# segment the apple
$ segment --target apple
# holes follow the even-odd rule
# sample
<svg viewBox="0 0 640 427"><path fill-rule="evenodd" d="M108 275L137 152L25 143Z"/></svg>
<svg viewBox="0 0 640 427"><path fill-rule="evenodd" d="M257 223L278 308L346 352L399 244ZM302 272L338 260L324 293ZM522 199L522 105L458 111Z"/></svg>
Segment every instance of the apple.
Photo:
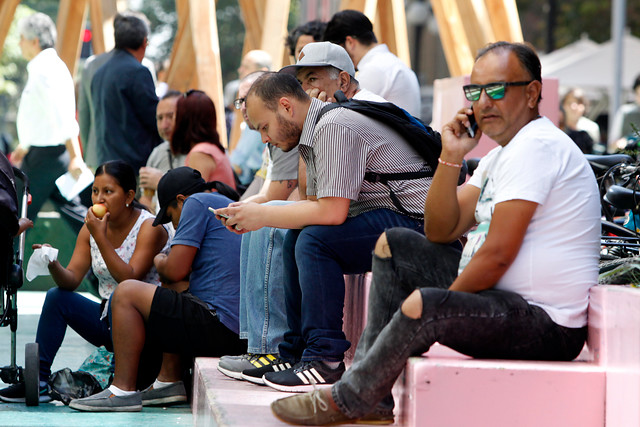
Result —
<svg viewBox="0 0 640 427"><path fill-rule="evenodd" d="M98 203L99 204L95 204L91 207L93 212L96 217L101 218L106 214L107 210L106 206L104 204Z"/></svg>

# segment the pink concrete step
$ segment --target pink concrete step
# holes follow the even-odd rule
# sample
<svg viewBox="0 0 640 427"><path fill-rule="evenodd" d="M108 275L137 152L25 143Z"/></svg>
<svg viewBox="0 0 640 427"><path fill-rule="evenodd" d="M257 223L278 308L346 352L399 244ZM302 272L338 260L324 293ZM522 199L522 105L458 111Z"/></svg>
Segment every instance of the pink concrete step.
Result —
<svg viewBox="0 0 640 427"><path fill-rule="evenodd" d="M195 426L243 426L249 426L272 427L289 425L276 419L270 409L271 402L277 399L292 395L289 393L279 392L271 388L229 378L217 371L218 358L196 358L194 374L194 389L192 407ZM397 421L393 426L401 426Z"/></svg>
<svg viewBox="0 0 640 427"><path fill-rule="evenodd" d="M475 360L459 354L443 346L436 345L425 357L410 359L405 372L405 393L403 397L402 426L472 426L476 427L491 426L549 427L562 426L600 427L604 425L605 415L605 371L593 362L536 362L493 360Z"/></svg>
<svg viewBox="0 0 640 427"><path fill-rule="evenodd" d="M594 354L596 362L606 370L606 427L640 427L640 289L630 286L608 285L593 287L590 295L589 318L589 336L588 343Z"/></svg>
<svg viewBox="0 0 640 427"><path fill-rule="evenodd" d="M584 351L575 362L538 362L495 360L475 360L459 354L443 346L436 345L423 357L410 359L406 369L401 418L403 426L546 426L581 426L636 427L640 425L640 308L640 290L627 286L596 286L590 293L588 351Z"/></svg>

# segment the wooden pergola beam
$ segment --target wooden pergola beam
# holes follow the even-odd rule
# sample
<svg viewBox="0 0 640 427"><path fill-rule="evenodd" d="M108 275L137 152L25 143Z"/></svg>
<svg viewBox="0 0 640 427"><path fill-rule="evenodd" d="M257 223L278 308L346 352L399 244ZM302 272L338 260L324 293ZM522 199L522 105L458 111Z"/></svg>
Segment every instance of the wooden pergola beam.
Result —
<svg viewBox="0 0 640 427"><path fill-rule="evenodd" d="M272 70L278 70L284 65L290 62L286 51L285 42L290 4L290 0L238 0L245 25L245 38L243 48L243 55L252 50L258 49L268 52L272 59ZM243 120L241 113L237 110L234 115L233 125L230 134L229 152L234 149L240 137L241 131L240 126Z"/></svg>
<svg viewBox="0 0 640 427"><path fill-rule="evenodd" d="M90 0L90 19L92 31L92 43L93 53L97 55L109 51L113 49L115 45L114 37L113 22L115 16L118 11L124 9L126 5L120 0Z"/></svg>
<svg viewBox="0 0 640 427"><path fill-rule="evenodd" d="M0 3L0 55L2 52L3 46L9 31L16 10L21 0L2 0Z"/></svg>
<svg viewBox="0 0 640 427"><path fill-rule="evenodd" d="M84 30L88 4L88 0L61 0L58 13L57 24L57 31L58 35L56 45L56 49L60 57L69 69L72 75L75 75L76 67L82 44L82 35Z"/></svg>
<svg viewBox="0 0 640 427"><path fill-rule="evenodd" d="M199 89L204 91L213 101L216 107L217 128L222 146L227 146L226 127L223 96L222 77L220 62L220 53L214 0L176 0L176 10L178 14L178 29L173 45L167 79L169 87L183 92L192 89Z"/></svg>
<svg viewBox="0 0 640 427"><path fill-rule="evenodd" d="M432 0L431 4L438 23L440 36L451 75L458 76L469 74L472 68L476 52L486 44L500 40L515 42L522 42L522 35L515 0Z"/></svg>
<svg viewBox="0 0 640 427"><path fill-rule="evenodd" d="M494 34L497 40L502 40L514 42L520 42L524 41L516 3L516 0L484 0Z"/></svg>

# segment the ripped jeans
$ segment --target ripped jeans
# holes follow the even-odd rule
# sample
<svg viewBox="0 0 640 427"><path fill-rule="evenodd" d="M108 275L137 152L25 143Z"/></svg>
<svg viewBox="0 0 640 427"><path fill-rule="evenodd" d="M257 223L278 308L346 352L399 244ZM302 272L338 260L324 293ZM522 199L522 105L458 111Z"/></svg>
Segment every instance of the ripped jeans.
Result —
<svg viewBox="0 0 640 427"><path fill-rule="evenodd" d="M586 328L567 328L554 323L544 310L528 303L519 294L492 289L476 293L454 292L447 289L456 277L460 252L448 246L431 243L421 234L405 229L396 228L385 232L392 257L382 258L374 255L372 269L373 274L368 305L368 321L357 348L352 366L332 388L332 395L340 410L349 417L358 418L377 410L384 411L393 409L392 387L404 368L409 357L421 355L437 342L464 354L477 358L490 358L536 360L572 360L580 353L586 338ZM421 318L416 319L408 318L400 309L402 303L414 290L420 288L423 306Z"/></svg>

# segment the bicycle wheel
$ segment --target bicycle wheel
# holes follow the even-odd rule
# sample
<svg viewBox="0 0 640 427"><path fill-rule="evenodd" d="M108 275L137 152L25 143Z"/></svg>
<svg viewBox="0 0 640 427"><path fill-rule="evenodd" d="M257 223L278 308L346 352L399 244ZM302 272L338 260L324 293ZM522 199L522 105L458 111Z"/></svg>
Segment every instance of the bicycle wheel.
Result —
<svg viewBox="0 0 640 427"><path fill-rule="evenodd" d="M25 367L24 371L25 391L25 402L27 406L39 406L39 348L38 343L27 343L25 346Z"/></svg>

